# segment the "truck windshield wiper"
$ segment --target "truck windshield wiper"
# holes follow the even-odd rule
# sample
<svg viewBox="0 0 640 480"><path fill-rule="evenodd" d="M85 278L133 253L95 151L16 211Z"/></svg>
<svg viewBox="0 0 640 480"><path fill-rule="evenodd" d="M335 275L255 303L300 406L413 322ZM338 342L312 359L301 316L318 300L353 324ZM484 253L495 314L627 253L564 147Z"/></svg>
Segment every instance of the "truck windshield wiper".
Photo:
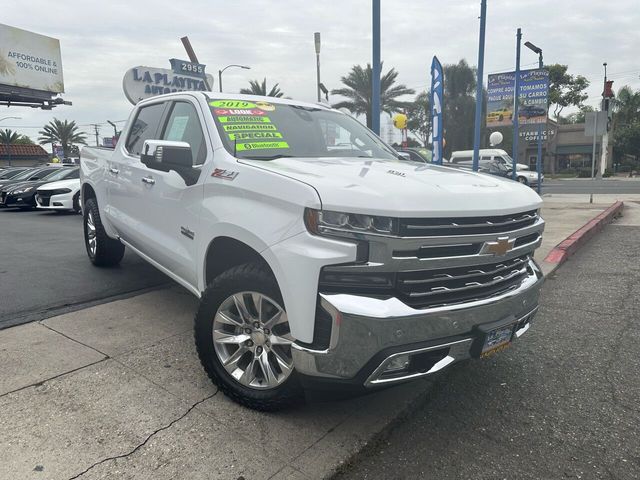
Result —
<svg viewBox="0 0 640 480"><path fill-rule="evenodd" d="M265 156L252 156L240 157L245 159L260 160L272 160L282 158L289 158L293 157L293 155L285 154L273 154L275 155Z"/></svg>

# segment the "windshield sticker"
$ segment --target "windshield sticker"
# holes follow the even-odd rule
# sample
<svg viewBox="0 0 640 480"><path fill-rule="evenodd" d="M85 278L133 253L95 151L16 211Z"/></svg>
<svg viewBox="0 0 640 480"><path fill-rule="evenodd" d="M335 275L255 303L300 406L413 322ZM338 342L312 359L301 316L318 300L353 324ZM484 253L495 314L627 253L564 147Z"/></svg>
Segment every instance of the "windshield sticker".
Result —
<svg viewBox="0 0 640 480"><path fill-rule="evenodd" d="M238 100L217 100L209 102L210 106L214 107L229 108L248 109L257 107L256 103L246 101Z"/></svg>
<svg viewBox="0 0 640 480"><path fill-rule="evenodd" d="M271 124L229 124L227 125L223 125L223 129L227 132L241 131L250 130L248 131L261 130L268 130L273 131L277 130L275 125Z"/></svg>
<svg viewBox="0 0 640 480"><path fill-rule="evenodd" d="M224 123L270 123L271 121L269 117L262 116L257 116L253 117L249 116L219 116L217 118L219 122Z"/></svg>
<svg viewBox="0 0 640 480"><path fill-rule="evenodd" d="M267 111L273 111L277 108L274 105L268 102L262 101L258 101L257 103L256 101L256 106L261 109Z"/></svg>
<svg viewBox="0 0 640 480"><path fill-rule="evenodd" d="M282 141L280 142L265 142L243 143L239 143L235 146L237 151L242 151L262 149L288 149L289 147L287 142Z"/></svg>
<svg viewBox="0 0 640 480"><path fill-rule="evenodd" d="M283 138L282 134L278 132L261 132L248 132L232 133L228 134L229 138L232 140L261 139L262 138Z"/></svg>
<svg viewBox="0 0 640 480"><path fill-rule="evenodd" d="M265 115L267 112L257 109L215 109L215 114L218 115Z"/></svg>

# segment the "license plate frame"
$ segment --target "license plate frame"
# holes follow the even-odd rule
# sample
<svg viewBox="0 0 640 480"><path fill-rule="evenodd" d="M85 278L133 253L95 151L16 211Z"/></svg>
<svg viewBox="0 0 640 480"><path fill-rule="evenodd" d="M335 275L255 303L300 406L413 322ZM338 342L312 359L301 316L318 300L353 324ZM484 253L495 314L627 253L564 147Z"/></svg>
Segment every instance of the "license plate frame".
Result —
<svg viewBox="0 0 640 480"><path fill-rule="evenodd" d="M509 347L513 341L517 324L514 318L481 325L475 326L475 338L471 350L471 356L475 358L487 358Z"/></svg>

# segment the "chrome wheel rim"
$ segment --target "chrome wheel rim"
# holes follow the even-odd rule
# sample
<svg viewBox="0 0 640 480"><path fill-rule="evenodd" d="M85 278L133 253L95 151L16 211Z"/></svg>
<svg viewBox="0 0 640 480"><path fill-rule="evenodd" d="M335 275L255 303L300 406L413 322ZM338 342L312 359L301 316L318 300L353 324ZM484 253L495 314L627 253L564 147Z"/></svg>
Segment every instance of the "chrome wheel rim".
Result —
<svg viewBox="0 0 640 480"><path fill-rule="evenodd" d="M96 250L96 231L95 224L92 213L90 211L87 216L86 224L87 226L87 240L89 249L92 256L95 256Z"/></svg>
<svg viewBox="0 0 640 480"><path fill-rule="evenodd" d="M234 294L223 301L215 314L212 333L215 352L222 365L231 377L246 387L263 390L276 388L288 379L293 370L291 347L293 342L285 310L276 301L260 293L248 291Z"/></svg>

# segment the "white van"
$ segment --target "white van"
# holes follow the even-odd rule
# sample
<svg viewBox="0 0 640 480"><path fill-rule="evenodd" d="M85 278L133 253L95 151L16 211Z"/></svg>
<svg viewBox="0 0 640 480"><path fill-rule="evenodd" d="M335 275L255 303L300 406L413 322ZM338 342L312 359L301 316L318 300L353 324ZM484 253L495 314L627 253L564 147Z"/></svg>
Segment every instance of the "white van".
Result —
<svg viewBox="0 0 640 480"><path fill-rule="evenodd" d="M499 149L479 149L479 161L484 163L494 160L496 160L504 164L507 168L511 169L513 164L513 159L505 150ZM450 163L466 165L466 164L471 165L473 161L473 150L467 150L463 151L457 151L453 152L450 159ZM517 164L516 169L519 170L529 170L529 166L525 164Z"/></svg>

